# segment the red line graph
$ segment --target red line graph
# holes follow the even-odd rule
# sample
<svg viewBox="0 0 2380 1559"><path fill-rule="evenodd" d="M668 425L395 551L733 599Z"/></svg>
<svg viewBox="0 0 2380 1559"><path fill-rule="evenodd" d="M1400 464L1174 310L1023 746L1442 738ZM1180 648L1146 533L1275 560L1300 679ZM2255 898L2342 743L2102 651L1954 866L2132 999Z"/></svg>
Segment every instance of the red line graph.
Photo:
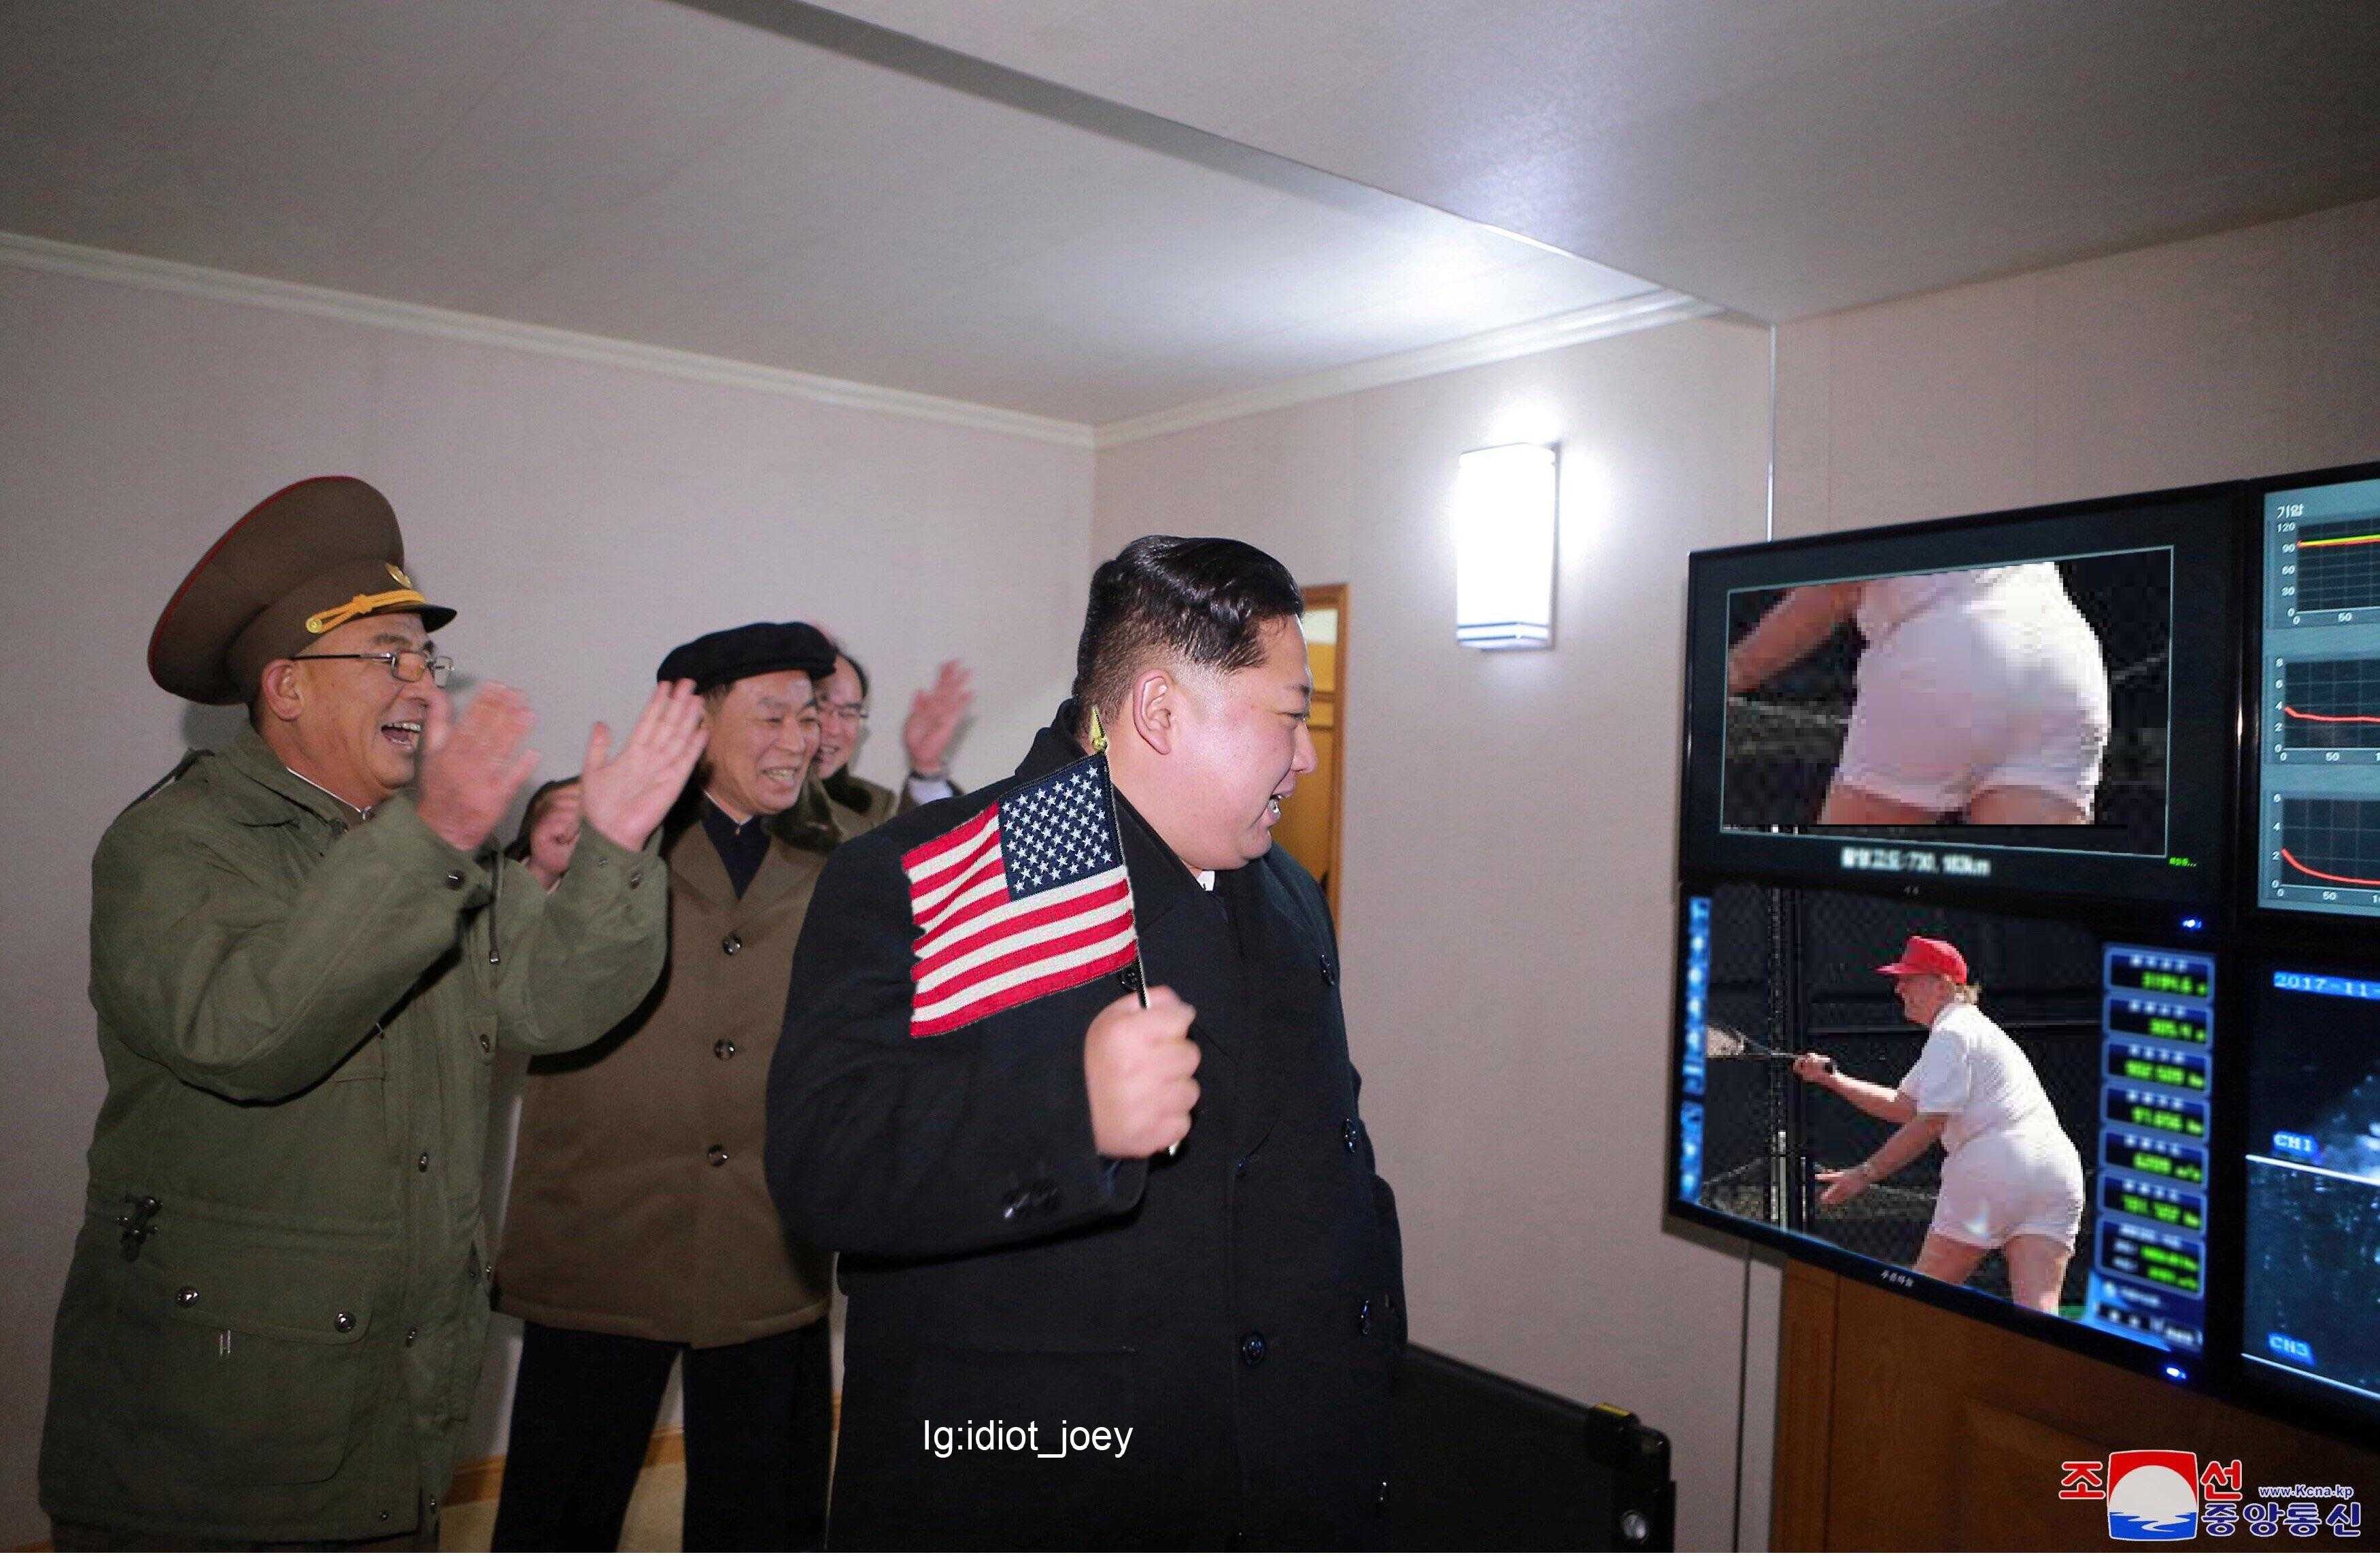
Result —
<svg viewBox="0 0 2380 1559"><path fill-rule="evenodd" d="M2354 723L2380 725L2380 715L2349 715L2325 714L2301 711L2284 702L2281 708L2283 713L2296 719L2325 724L2350 724Z"/></svg>
<svg viewBox="0 0 2380 1559"><path fill-rule="evenodd" d="M2284 847L2280 852L2282 859L2290 866L2310 876L2329 882L2363 887L2380 888L2380 879L2366 879L2326 872L2308 866L2297 859L2288 848Z"/></svg>

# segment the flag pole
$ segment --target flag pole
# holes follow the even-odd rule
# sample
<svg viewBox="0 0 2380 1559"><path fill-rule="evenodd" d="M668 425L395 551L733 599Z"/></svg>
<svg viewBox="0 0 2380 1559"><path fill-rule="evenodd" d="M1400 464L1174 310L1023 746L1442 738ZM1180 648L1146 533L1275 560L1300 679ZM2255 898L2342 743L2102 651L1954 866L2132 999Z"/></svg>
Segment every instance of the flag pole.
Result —
<svg viewBox="0 0 2380 1559"><path fill-rule="evenodd" d="M1128 865L1124 858L1121 836L1121 814L1116 803L1111 764L1101 763L1103 782L1108 787L1109 813L1115 833L1119 867L1123 872L1128 900L1132 897ZM1148 980L1135 913L1135 993L1141 1010L1148 1007ZM1108 753L1109 742L1097 705L1091 705L1089 714L1093 756L1104 756ZM1170 1159L1176 1156L1182 1144L1178 1140L1165 1148L1165 1155Z"/></svg>
<svg viewBox="0 0 2380 1559"><path fill-rule="evenodd" d="M1132 898L1129 871L1122 847L1120 813L1116 808L1111 772L1109 765L1102 763L1102 779L1108 789L1109 815L1115 832L1119 866L1123 873L1128 900ZM1149 1005L1147 993L1148 981L1137 927L1135 922L1134 945L1135 955L1135 993L1141 1008L1145 1009ZM1094 704L1088 710L1093 756L1103 756L1108 752L1109 741L1097 708Z"/></svg>

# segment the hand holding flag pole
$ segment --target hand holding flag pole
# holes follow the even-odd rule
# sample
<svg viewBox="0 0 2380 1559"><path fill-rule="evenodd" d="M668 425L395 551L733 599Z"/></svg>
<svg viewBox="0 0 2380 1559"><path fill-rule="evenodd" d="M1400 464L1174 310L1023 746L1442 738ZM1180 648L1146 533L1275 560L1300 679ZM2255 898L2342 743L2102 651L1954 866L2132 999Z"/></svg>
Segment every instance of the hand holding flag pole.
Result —
<svg viewBox="0 0 2380 1559"><path fill-rule="evenodd" d="M1184 1135L1196 1097L1197 1046L1187 1036L1193 1011L1170 991L1149 992L1142 964L1103 732L1096 729L1093 752L1010 790L999 802L903 855L913 921L911 1036L921 1041L947 1035L1029 1003L1111 975L1123 975L1135 993L1111 1003L1095 1017L1082 1043L1094 1132L1100 1151L1111 1158L1149 1157Z"/></svg>

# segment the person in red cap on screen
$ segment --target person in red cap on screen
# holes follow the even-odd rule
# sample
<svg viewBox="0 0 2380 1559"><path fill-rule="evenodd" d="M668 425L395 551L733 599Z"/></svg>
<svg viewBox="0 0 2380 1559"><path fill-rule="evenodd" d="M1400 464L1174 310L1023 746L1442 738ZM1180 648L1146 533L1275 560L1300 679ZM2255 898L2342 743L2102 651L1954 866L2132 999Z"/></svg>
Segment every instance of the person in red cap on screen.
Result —
<svg viewBox="0 0 2380 1559"><path fill-rule="evenodd" d="M2021 1305L2055 1314L2085 1202L2080 1158L2024 1054L2004 1030L1982 1013L1964 956L1949 942L1912 935L1900 958L1876 971L1893 977L1905 1016L1930 1029L1922 1055L1894 1089L1840 1074L1829 1057L1813 1052L1798 1057L1792 1069L1804 1080L1828 1090L1868 1114L1900 1127L1870 1158L1848 1169L1822 1172L1822 1207L1839 1208L1919 1158L1938 1139L1945 1152L1934 1217L1913 1270L1949 1284L1963 1284L1990 1250L2005 1250L2012 1297Z"/></svg>

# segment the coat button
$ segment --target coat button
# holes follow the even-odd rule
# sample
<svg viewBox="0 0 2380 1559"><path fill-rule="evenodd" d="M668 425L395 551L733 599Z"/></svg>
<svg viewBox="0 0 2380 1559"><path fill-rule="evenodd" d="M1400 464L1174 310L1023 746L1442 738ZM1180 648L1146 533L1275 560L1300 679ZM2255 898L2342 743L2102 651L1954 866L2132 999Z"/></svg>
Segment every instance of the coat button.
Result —
<svg viewBox="0 0 2380 1559"><path fill-rule="evenodd" d="M1321 976L1326 985L1336 986L1336 968L1331 956L1325 955L1319 958L1319 968Z"/></svg>
<svg viewBox="0 0 2380 1559"><path fill-rule="evenodd" d="M1261 1332L1252 1331L1244 1335L1239 1344L1240 1358L1245 1366L1252 1369L1261 1364L1266 1357L1268 1344Z"/></svg>
<svg viewBox="0 0 2380 1559"><path fill-rule="evenodd" d="M444 880L445 885L452 889L460 889L463 885L465 880L464 873L457 870L449 871L445 876Z"/></svg>
<svg viewBox="0 0 2380 1559"><path fill-rule="evenodd" d="M1137 967L1128 966L1117 971L1116 980L1119 986L1128 992L1136 991L1141 988L1141 980L1140 972Z"/></svg>
<svg viewBox="0 0 2380 1559"><path fill-rule="evenodd" d="M492 1053L492 1036L480 1033L478 1037L478 1043L483 1054Z"/></svg>
<svg viewBox="0 0 2380 1559"><path fill-rule="evenodd" d="M427 1173L431 1166L431 1155L425 1151L419 1154L417 1160L417 1168L419 1172Z"/></svg>
<svg viewBox="0 0 2380 1559"><path fill-rule="evenodd" d="M713 1051L714 1056L722 1061L730 1058L737 1054L738 1048L733 1041L722 1038L714 1042Z"/></svg>
<svg viewBox="0 0 2380 1559"><path fill-rule="evenodd" d="M1371 1329L1372 1306L1369 1299L1359 1302L1356 1313L1356 1328L1358 1335L1369 1336Z"/></svg>
<svg viewBox="0 0 2380 1559"><path fill-rule="evenodd" d="M632 871L627 878L627 886L632 890L640 888L643 878L641 871Z"/></svg>
<svg viewBox="0 0 2380 1559"><path fill-rule="evenodd" d="M356 1324L355 1317L349 1312L340 1311L334 1315L333 1323L335 1331L344 1334L352 1332Z"/></svg>
<svg viewBox="0 0 2380 1559"><path fill-rule="evenodd" d="M722 1145L713 1145L707 1150L706 1156L709 1163L713 1168L722 1166L728 1162L729 1154Z"/></svg>
<svg viewBox="0 0 2380 1559"><path fill-rule="evenodd" d="M200 1292L194 1288L184 1287L175 1294L175 1304L181 1308L189 1308L194 1306L200 1301Z"/></svg>
<svg viewBox="0 0 2380 1559"><path fill-rule="evenodd" d="M1236 1161L1233 1166L1233 1175L1235 1179L1244 1179L1247 1175L1250 1163L1250 1158L1243 1157Z"/></svg>
<svg viewBox="0 0 2380 1559"><path fill-rule="evenodd" d="M1349 1153L1354 1153L1357 1151L1360 1140L1360 1129L1354 1119L1349 1118L1341 1122L1341 1132L1343 1148Z"/></svg>
<svg viewBox="0 0 2380 1559"><path fill-rule="evenodd" d="M723 953L732 956L738 953L744 944L739 933L732 932L722 939L721 945Z"/></svg>
<svg viewBox="0 0 2380 1559"><path fill-rule="evenodd" d="M1390 1494L1390 1483L1386 1479L1379 1482L1376 1497L1376 1514L1385 1514L1388 1506Z"/></svg>
<svg viewBox="0 0 2380 1559"><path fill-rule="evenodd" d="M379 1512L376 1518L379 1522L384 1523L390 1520L390 1513L386 1511Z"/></svg>
<svg viewBox="0 0 2380 1559"><path fill-rule="evenodd" d="M404 1334L404 1345L408 1347L412 1346L417 1342L419 1335L419 1327L408 1327Z"/></svg>

